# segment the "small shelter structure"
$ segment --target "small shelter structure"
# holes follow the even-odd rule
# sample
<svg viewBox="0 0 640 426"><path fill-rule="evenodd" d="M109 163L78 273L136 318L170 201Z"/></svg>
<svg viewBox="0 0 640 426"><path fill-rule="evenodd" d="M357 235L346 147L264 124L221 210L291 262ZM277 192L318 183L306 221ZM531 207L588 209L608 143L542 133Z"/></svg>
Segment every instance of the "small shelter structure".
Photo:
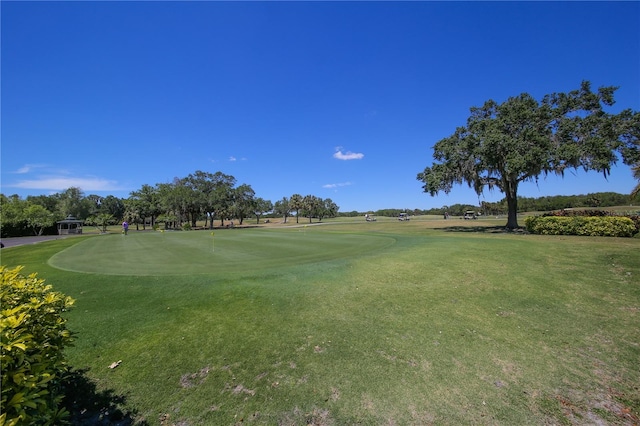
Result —
<svg viewBox="0 0 640 426"><path fill-rule="evenodd" d="M72 216L73 215L68 215L67 218L61 221L57 221L58 235L77 234L82 234L82 230L83 220L79 220Z"/></svg>

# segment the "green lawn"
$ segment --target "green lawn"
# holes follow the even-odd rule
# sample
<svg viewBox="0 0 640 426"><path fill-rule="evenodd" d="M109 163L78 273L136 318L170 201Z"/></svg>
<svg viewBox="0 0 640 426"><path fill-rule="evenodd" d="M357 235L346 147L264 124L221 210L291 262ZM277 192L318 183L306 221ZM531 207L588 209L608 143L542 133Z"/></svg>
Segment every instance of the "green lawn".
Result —
<svg viewBox="0 0 640 426"><path fill-rule="evenodd" d="M183 232L142 232L74 238L2 250L2 265L23 265L78 301L69 316L69 327L77 333L76 346L67 351L71 364L78 369L89 368L87 374L99 386L127 399L123 406L149 425L278 424L284 425L555 424L634 424L640 415L640 239L547 237L500 232L492 221L427 220L338 223L295 228L243 229ZM115 370L107 367L120 359L122 363Z"/></svg>
<svg viewBox="0 0 640 426"><path fill-rule="evenodd" d="M379 235L327 232L317 232L315 227L304 226L285 230L242 229L183 232L179 231L131 233L127 235L121 234L109 234L85 240L53 256L50 261L52 266L70 271L117 275L166 275L221 274L239 272L261 273L268 269L277 268L294 264L305 264L357 256L367 252L376 251L394 244L394 238Z"/></svg>

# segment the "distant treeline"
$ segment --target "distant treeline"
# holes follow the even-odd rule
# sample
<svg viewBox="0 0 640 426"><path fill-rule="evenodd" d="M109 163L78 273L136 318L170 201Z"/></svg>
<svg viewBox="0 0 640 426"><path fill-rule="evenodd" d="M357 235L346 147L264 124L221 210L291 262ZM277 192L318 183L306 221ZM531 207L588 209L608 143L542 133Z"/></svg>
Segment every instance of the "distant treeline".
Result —
<svg viewBox="0 0 640 426"><path fill-rule="evenodd" d="M632 205L636 206L640 205L640 197L631 200L628 194L622 194L611 192L603 192L583 195L572 195L568 196L562 195L534 198L518 197L518 212L543 211L550 211L571 208L603 208L615 206ZM507 214L507 205L506 198L496 203L482 202L478 205L464 204L458 204L425 210L421 209L384 209L375 211L363 212L352 211L339 213L339 216L348 217L360 216L366 213L381 216L396 217L400 212L405 212L411 215L443 215L447 213L451 216L462 216L466 211L471 210L486 215L500 215Z"/></svg>

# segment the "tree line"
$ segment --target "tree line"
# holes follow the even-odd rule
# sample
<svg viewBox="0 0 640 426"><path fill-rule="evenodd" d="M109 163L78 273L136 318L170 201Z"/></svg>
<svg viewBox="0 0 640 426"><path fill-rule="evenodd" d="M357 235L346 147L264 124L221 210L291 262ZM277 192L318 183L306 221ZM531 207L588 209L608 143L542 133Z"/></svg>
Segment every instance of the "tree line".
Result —
<svg viewBox="0 0 640 426"><path fill-rule="evenodd" d="M628 194L623 194L611 192L602 192L577 195L567 195L545 196L536 198L520 197L518 204L518 213L539 211L544 212L573 208L603 208L617 206L632 205L636 206L640 205L640 193L631 198ZM463 216L466 211L472 210L483 215L508 215L508 202L506 197L497 202L487 202L483 201L478 204L467 204L461 203L426 209L382 209L374 211L364 212L352 211L338 213L342 217L356 217L368 213L375 216L388 217L396 217L401 213L407 213L414 216L425 215L438 215L442 216L446 213L450 216Z"/></svg>
<svg viewBox="0 0 640 426"><path fill-rule="evenodd" d="M192 228L204 220L204 227L213 229L215 220L220 220L220 226L225 226L225 221L237 220L241 224L248 218L255 218L257 224L265 214L281 216L285 222L295 213L297 223L302 216L310 220L337 216L339 208L331 199L325 199L312 195L294 194L273 203L257 196L249 184L237 184L235 177L219 172L214 173L197 171L183 178L176 178L170 183L160 183L153 186L146 184L139 189L131 192L129 197L124 199L113 196L85 195L80 188L73 187L53 195L27 196L25 200L17 195L6 196L0 193L0 237L52 234L57 233L56 222L70 216L83 220L86 225L99 227L104 231L106 227L126 220L137 229L157 226L162 223L167 228Z"/></svg>
<svg viewBox="0 0 640 426"><path fill-rule="evenodd" d="M197 222L204 222L205 227L214 228L214 220L219 220L222 227L227 220L236 219L241 225L247 217L255 218L257 223L263 218L280 218L284 223L295 217L298 224L301 217L311 222L312 218L320 220L329 217L357 217L366 213L383 217L397 217L401 212L413 215L438 215L461 216L470 209L485 215L505 215L508 211L508 203L506 198L494 203L484 201L478 204L457 204L426 209L382 209L364 212L352 211L339 213L339 207L330 199L324 199L311 195L292 194L273 203L256 196L250 186L245 184L236 186L234 177L217 172L213 174L199 171L182 179L175 179L172 184L143 185L139 190L131 192L129 198L123 199L114 196L84 195L81 189L73 187L57 194L32 196L23 199L16 195L6 196L0 193L0 237L51 234L57 233L56 222L70 215L84 220L85 225L95 226L105 231L107 226L127 220L138 229L161 224L168 228L195 227ZM577 195L562 195L533 198L521 197L518 204L518 212L551 211L569 208L602 208L632 204L640 205L640 193L630 200L629 195L611 192L602 192Z"/></svg>

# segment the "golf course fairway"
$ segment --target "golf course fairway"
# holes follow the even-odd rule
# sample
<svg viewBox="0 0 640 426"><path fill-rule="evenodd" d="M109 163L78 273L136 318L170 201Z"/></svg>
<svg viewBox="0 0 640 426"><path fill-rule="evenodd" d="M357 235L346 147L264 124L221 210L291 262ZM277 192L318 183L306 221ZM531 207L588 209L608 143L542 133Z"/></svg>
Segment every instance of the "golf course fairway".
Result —
<svg viewBox="0 0 640 426"><path fill-rule="evenodd" d="M247 272L279 267L285 265L311 263L342 258L351 258L362 254L379 250L393 245L395 241L393 237L372 234L350 233L338 233L313 231L313 227L301 227L296 229L276 230L242 229L212 231L169 232L151 231L126 235L111 234L87 239L56 254L49 261L51 266L68 271L114 275L155 275L218 274L242 271Z"/></svg>

